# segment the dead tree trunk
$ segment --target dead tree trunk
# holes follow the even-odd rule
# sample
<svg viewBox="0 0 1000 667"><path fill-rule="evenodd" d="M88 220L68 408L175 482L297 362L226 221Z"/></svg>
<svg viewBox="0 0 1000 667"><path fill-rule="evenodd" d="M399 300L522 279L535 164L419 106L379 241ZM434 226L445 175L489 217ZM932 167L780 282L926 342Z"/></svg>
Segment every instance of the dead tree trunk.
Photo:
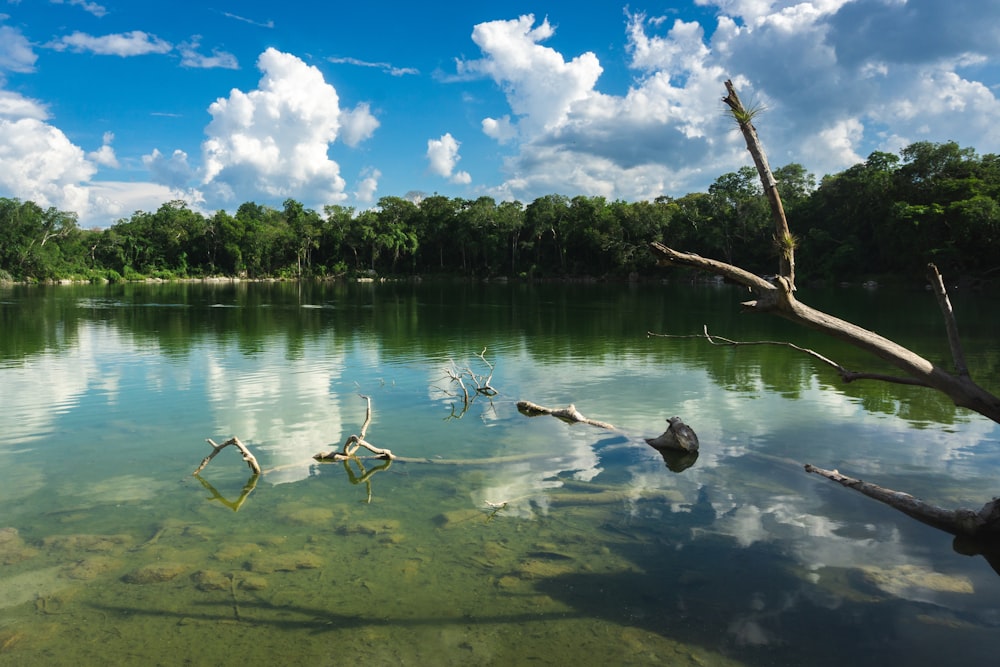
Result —
<svg viewBox="0 0 1000 667"><path fill-rule="evenodd" d="M655 241L650 247L664 265L685 266L716 274L746 287L759 298L741 304L745 311L771 313L843 341L872 354L901 370L907 377L899 378L880 377L881 380L917 385L934 389L948 396L956 406L972 410L1000 424L1000 399L974 382L966 369L960 368L954 373L938 366L914 352L876 333L803 304L796 299L787 280L779 276L774 284L741 268L694 254L677 251ZM856 377L843 377L848 381L855 379L872 379L872 375L860 374ZM932 264L929 269L934 278L932 283L940 280L937 270ZM944 312L945 320L954 320L951 312Z"/></svg>
<svg viewBox="0 0 1000 667"><path fill-rule="evenodd" d="M683 266L719 275L748 288L757 298L740 304L746 311L771 313L848 343L890 364L902 372L901 376L849 371L834 364L844 382L864 379L901 383L926 387L944 393L956 406L969 409L1000 424L1000 398L985 389L972 380L959 339L957 325L940 274L934 265L929 265L929 281L936 295L945 324L953 359L953 371L942 368L914 352L876 333L803 304L794 297L794 240L789 232L771 172L751 121L754 114L743 107L731 82L726 81L728 96L723 100L729 106L743 133L772 207L778 240L788 252L783 254L781 272L773 283L731 264L676 250L660 243L652 243L652 250L663 265ZM979 511L963 509L945 510L918 500L909 495L808 465L806 469L881 501L918 520L964 539L970 539L978 543L1000 543L1000 499L988 503ZM992 564L1000 562L1000 549L975 547L962 553L983 553ZM822 355L807 351L826 362ZM705 337L714 342L706 332Z"/></svg>
<svg viewBox="0 0 1000 667"><path fill-rule="evenodd" d="M727 95L723 100L730 108L732 116L736 120L743 135L756 167L766 196L770 206L775 226L774 242L779 254L779 275L787 280L791 290L795 290L795 265L794 252L796 243L794 236L790 233L776 181L770 168L767 158L752 121L758 110L746 109L739 98L731 81L726 80Z"/></svg>

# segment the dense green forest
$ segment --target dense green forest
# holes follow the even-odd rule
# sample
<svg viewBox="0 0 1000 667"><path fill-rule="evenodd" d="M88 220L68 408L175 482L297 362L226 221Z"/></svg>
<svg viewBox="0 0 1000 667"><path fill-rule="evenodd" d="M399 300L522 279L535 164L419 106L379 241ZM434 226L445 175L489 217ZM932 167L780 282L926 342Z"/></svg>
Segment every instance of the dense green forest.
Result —
<svg viewBox="0 0 1000 667"><path fill-rule="evenodd" d="M373 209L360 211L332 204L319 213L289 198L280 210L247 201L232 215L222 210L208 217L175 200L152 212L139 211L104 230L79 228L75 214L0 197L0 280L43 281L68 278L93 281L222 276L295 278L349 275L448 275L521 278L589 276L599 278L661 275L647 246L653 240L765 274L774 272L777 264L769 209L754 167L720 176L705 192L638 202L608 201L602 197L547 195L528 203L428 196L416 201L394 196L383 197ZM817 182L799 163L774 170L792 231L796 236L800 280L856 281L893 276L904 280L921 274L930 260L949 275L988 280L1000 266L1000 157L950 143L918 142L895 154L875 152L864 162Z"/></svg>

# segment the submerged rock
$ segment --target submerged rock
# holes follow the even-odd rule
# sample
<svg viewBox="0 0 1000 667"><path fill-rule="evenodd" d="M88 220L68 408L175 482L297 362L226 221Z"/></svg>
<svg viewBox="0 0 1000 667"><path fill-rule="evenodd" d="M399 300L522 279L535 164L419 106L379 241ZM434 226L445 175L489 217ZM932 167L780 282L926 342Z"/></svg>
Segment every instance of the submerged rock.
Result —
<svg viewBox="0 0 1000 667"><path fill-rule="evenodd" d="M483 516L482 510L474 509L469 508L444 512L434 517L434 522L439 528L446 529L452 529L460 527L468 527L467 522L481 520Z"/></svg>
<svg viewBox="0 0 1000 667"><path fill-rule="evenodd" d="M70 579L83 580L92 580L105 573L118 567L119 561L113 558L101 555L83 558L79 560L63 569L63 574Z"/></svg>
<svg viewBox="0 0 1000 667"><path fill-rule="evenodd" d="M940 573L921 566L913 565L901 565L893 567L864 566L859 569L867 582L890 594L902 597L915 588L941 592L968 594L974 593L974 588L971 581L966 576L956 576Z"/></svg>
<svg viewBox="0 0 1000 667"><path fill-rule="evenodd" d="M42 540L42 544L45 549L74 552L109 553L122 551L133 544L133 538L128 534L105 535L83 534L75 534L71 535L60 535L47 537Z"/></svg>
<svg viewBox="0 0 1000 667"><path fill-rule="evenodd" d="M33 557L38 554L38 550L26 544L24 540L20 536L17 529L12 527L0 528L0 564L5 565L13 565L22 561Z"/></svg>
<svg viewBox="0 0 1000 667"><path fill-rule="evenodd" d="M199 570L192 575L191 579L200 590L205 591L219 591L230 590L232 585L230 577L220 571L212 570Z"/></svg>
<svg viewBox="0 0 1000 667"><path fill-rule="evenodd" d="M400 521L393 519L381 520L365 521L339 526L336 530L337 534L346 536L353 535L357 535L374 536L397 532L401 526Z"/></svg>
<svg viewBox="0 0 1000 667"><path fill-rule="evenodd" d="M122 579L127 583L143 585L170 581L186 571L188 567L184 565L176 563L166 563L162 564L152 565L142 567L127 574Z"/></svg>
<svg viewBox="0 0 1000 667"><path fill-rule="evenodd" d="M268 580L260 576L246 575L240 582L239 587L244 590L251 591L256 591L265 589L268 585Z"/></svg>
<svg viewBox="0 0 1000 667"><path fill-rule="evenodd" d="M324 563L323 557L309 551L302 550L293 552L272 554L263 554L251 560L250 566L252 571L259 573L288 572L303 569L313 569L321 567Z"/></svg>

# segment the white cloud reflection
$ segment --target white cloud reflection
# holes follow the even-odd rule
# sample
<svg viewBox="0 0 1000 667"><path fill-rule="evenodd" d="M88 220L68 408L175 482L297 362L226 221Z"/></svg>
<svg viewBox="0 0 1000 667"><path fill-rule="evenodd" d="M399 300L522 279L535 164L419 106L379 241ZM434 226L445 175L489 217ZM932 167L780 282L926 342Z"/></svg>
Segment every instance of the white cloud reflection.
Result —
<svg viewBox="0 0 1000 667"><path fill-rule="evenodd" d="M247 445L252 444L262 450L268 471L265 479L274 484L293 482L308 477L315 453L335 448L332 444L342 437L341 409L344 397L333 392L332 387L340 382L344 362L321 355L304 354L302 358L290 360L286 357L285 346L280 339L271 339L265 349L254 354L252 365L228 363L228 357L240 355L237 349L232 349L208 361L207 392L213 407L213 415L220 433L238 435Z"/></svg>
<svg viewBox="0 0 1000 667"><path fill-rule="evenodd" d="M868 412L859 401L810 377L792 399L770 390L757 369L745 368L745 391L727 390L703 367L666 361L654 352L582 357L571 352L533 356L527 341L489 355L497 370L492 383L504 391L489 411L482 400L466 418L481 433L479 421L487 423L488 456L512 459L490 467L488 476L470 477L469 506L508 502L504 517L525 520L553 512L554 494L566 491L571 482L600 482L612 470L623 497L616 511L626 520L649 512L710 515L690 533L689 543L723 534L744 550L775 543L818 582L829 568L854 569L858 563L889 563L932 571L934 555L917 549L887 521L835 511L825 504L825 481L805 474L799 465L809 462L875 481L901 464L907 466L907 480L924 487L904 489L942 506L983 503L991 496L991 481L965 463L970 450L1000 440L1000 427L981 418L965 418L953 427L917 429L901 417ZM248 352L239 341L214 340L187 350L179 360L160 349L162 344L99 322L81 324L62 350L36 354L2 369L6 416L0 449L5 456L43 440L60 441L63 415L72 413L96 433L108 425L87 422L81 402L92 391L110 406L118 406L139 383L153 394L138 407L156 411L156 394L175 391L206 399L203 409L219 437L236 435L258 450L271 484L294 482L310 475L315 452L339 446L346 435L344 414L351 428L361 423L364 407L353 383L359 372L369 379L385 372L387 382L423 389L432 403L445 406L442 363L424 359L389 366L378 339L359 336L339 342L291 341L286 334L271 334ZM680 414L699 434L703 449L696 465L678 475L667 471L659 455L640 440L660 433L672 414ZM530 419L517 416L512 403L520 398L558 408L572 402L586 415L620 425L625 436L543 417ZM936 600L946 593L908 588L897 594ZM135 413L115 429L135 429L147 415ZM733 628L748 641L761 638L742 621ZM387 415L377 429L410 431L412 425L395 426ZM23 484L1 492L8 499L26 494ZM962 488L937 489L942 473ZM638 500L653 494L665 499L654 508ZM23 474L35 490L45 479ZM849 507L852 492L838 488ZM412 448L433 445L410 441Z"/></svg>

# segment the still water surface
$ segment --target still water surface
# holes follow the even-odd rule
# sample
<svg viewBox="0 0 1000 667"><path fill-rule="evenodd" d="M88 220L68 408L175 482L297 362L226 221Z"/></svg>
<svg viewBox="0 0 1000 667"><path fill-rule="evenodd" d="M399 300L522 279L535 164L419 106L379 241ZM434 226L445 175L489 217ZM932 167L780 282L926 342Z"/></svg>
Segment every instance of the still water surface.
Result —
<svg viewBox="0 0 1000 667"><path fill-rule="evenodd" d="M732 287L562 285L224 284L3 288L0 297L0 665L397 665L886 665L993 665L1000 650L1000 578L983 559L956 554L948 537L801 470L807 462L913 493L939 505L978 507L1000 491L1000 428L915 388L839 383L833 373L781 347L713 348L702 340L647 337L646 333L695 334L703 329L742 340L791 339L857 369L865 362L857 353L777 320L737 314L742 293ZM923 292L803 291L799 298L886 334L940 362L947 353L932 297ZM999 317L995 295L954 295L974 375L994 391L1000 389ZM658 435L675 413L697 430L703 447L695 465L674 473L641 438ZM392 463L316 464L311 455L335 448L363 427L366 402L373 401L368 439L402 458ZM615 424L618 432L517 413L518 399L558 408L573 402L586 416ZM197 478L191 475L211 447L235 434L251 448L265 470L256 481L233 449L223 450ZM450 374L489 376L498 396L477 396L468 406Z"/></svg>

